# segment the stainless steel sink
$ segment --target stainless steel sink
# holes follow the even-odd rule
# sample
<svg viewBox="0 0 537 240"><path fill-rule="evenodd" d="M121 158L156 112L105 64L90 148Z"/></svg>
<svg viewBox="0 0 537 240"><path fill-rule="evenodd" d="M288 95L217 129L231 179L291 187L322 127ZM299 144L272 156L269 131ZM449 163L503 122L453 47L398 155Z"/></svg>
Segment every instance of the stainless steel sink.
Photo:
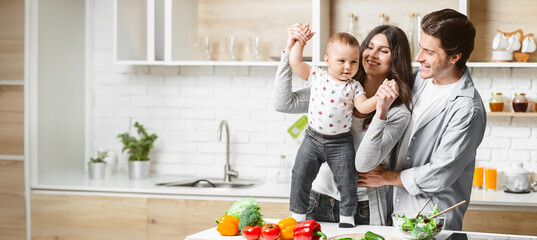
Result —
<svg viewBox="0 0 537 240"><path fill-rule="evenodd" d="M188 180L172 182L167 182L155 184L158 186L173 187L181 187L202 188L250 188L259 184L261 182L251 181L244 181L238 180L230 182L225 182L221 179L197 179L193 180Z"/></svg>

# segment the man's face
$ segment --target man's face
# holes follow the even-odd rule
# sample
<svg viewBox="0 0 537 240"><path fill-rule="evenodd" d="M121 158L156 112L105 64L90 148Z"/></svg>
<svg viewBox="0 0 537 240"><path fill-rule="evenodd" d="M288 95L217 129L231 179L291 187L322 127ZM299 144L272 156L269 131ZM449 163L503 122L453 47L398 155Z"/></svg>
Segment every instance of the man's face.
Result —
<svg viewBox="0 0 537 240"><path fill-rule="evenodd" d="M422 32L420 43L420 50L416 56L415 60L420 63L420 75L423 79L434 78L442 78L449 68L456 67L454 63L450 62L450 58L442 48L441 45L440 39L432 36Z"/></svg>

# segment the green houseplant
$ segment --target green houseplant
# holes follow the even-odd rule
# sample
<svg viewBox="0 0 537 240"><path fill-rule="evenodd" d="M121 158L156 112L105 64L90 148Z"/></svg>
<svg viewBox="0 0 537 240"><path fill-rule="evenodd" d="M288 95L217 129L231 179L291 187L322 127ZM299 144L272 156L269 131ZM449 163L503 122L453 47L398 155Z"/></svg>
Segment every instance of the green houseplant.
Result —
<svg viewBox="0 0 537 240"><path fill-rule="evenodd" d="M153 146L154 141L159 137L155 134L148 134L143 125L136 122L133 126L137 128L137 134L139 135L139 139L131 135L127 132L119 135L116 137L120 138L124 146L122 152L128 149L129 159L129 175L131 179L140 179L147 178L149 174L149 154Z"/></svg>
<svg viewBox="0 0 537 240"><path fill-rule="evenodd" d="M108 152L99 152L97 157L95 158L91 158L90 156L90 162L88 162L88 166L89 174L90 179L102 179L105 177L106 167L106 161L103 160L108 156Z"/></svg>

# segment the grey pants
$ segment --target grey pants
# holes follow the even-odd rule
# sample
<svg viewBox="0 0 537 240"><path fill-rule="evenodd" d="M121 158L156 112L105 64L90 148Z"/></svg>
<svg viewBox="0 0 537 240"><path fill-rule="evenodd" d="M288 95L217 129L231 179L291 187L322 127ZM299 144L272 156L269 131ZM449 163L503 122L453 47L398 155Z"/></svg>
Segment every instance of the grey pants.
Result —
<svg viewBox="0 0 537 240"><path fill-rule="evenodd" d="M320 167L323 162L327 162L333 174L335 182L340 193L341 197L339 213L343 216L355 216L357 207L357 173L354 162L355 157L355 153L352 136L350 132L334 135L325 135L308 128L306 132L305 138L300 147L297 154L292 172L292 176L290 202L290 211L294 213L303 214L307 213L312 182L316 177Z"/></svg>

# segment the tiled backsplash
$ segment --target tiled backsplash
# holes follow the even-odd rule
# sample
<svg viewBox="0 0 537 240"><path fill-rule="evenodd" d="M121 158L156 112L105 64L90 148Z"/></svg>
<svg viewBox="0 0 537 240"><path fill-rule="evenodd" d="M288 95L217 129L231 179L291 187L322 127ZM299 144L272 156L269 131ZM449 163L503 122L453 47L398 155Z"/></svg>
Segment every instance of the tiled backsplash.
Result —
<svg viewBox="0 0 537 240"><path fill-rule="evenodd" d="M112 1L95 1L93 29L93 46L89 88L91 102L90 145L93 153L100 147L117 150L122 147L116 134L127 131L134 121L139 121L159 136L152 153L153 171L162 174L209 177L222 177L225 160L225 144L216 141L217 127L222 119L229 123L231 134L231 164L239 173L241 178L274 179L279 168L280 155L286 155L289 161L293 161L298 145L285 130L302 115L276 113L273 108L272 92L276 67L150 66L126 66L113 63ZM537 118L489 117L484 140L478 150L477 158L479 162L489 164L501 170L508 168L510 162L523 162L525 167L537 173ZM537 72L536 68L473 68L472 76L488 110L488 100L492 91L501 91L507 101L511 99L515 92L527 92L532 103L537 95ZM294 85L297 89L304 85L300 80L295 80ZM120 169L125 168L126 164L124 158L120 163ZM505 103L506 107L510 112L510 102ZM532 106L529 111L535 111Z"/></svg>

